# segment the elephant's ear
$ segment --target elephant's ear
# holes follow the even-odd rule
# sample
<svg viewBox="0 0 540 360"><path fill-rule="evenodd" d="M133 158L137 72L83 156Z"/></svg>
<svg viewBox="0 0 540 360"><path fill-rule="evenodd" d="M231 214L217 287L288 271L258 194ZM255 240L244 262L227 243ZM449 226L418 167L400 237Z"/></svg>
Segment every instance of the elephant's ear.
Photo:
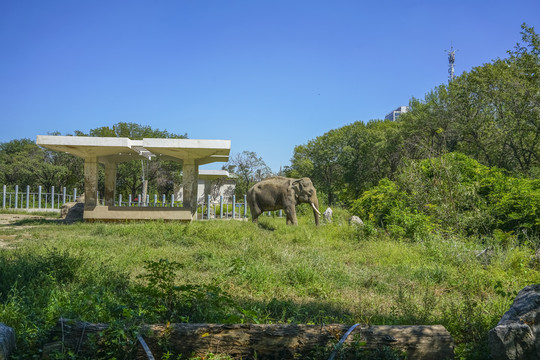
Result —
<svg viewBox="0 0 540 360"><path fill-rule="evenodd" d="M293 181L291 184L291 188L294 190L295 194L295 198L298 199L298 197L303 188L302 179L300 179Z"/></svg>

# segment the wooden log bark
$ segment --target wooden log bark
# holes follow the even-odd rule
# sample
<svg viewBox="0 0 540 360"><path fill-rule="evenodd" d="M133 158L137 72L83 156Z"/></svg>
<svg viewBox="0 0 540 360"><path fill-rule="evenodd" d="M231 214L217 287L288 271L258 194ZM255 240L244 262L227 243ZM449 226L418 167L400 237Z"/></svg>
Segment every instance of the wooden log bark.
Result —
<svg viewBox="0 0 540 360"><path fill-rule="evenodd" d="M165 325L145 325L140 332L156 358L160 358L163 352L163 343L172 354L182 354L186 358L193 354L201 356L209 353L218 354L226 354L236 359L277 359L281 360L313 355L316 350L327 359L333 347L351 326L342 324L314 325L276 324L189 324L182 323ZM387 347L406 352L409 359L453 359L453 339L446 329L439 324L429 326L358 326L346 340L345 344L368 351ZM75 351L84 351L89 335L107 329L105 324L74 323L69 325L64 322L62 335L64 349ZM140 345L136 359L149 359ZM48 345L51 350L56 347ZM57 342L56 349L60 346Z"/></svg>

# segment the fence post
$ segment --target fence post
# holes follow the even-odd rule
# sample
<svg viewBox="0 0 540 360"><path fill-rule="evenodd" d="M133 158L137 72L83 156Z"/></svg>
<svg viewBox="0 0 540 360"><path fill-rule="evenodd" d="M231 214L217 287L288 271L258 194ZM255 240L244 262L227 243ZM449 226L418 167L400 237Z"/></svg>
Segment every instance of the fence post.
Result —
<svg viewBox="0 0 540 360"><path fill-rule="evenodd" d="M15 185L15 200L14 205L15 203L15 209L19 208L18 207L18 185Z"/></svg>
<svg viewBox="0 0 540 360"><path fill-rule="evenodd" d="M41 209L41 204L42 190L42 186L38 186L38 209Z"/></svg>
<svg viewBox="0 0 540 360"><path fill-rule="evenodd" d="M3 193L2 208L5 209L6 207L6 192L7 188L6 185L3 185Z"/></svg>
<svg viewBox="0 0 540 360"><path fill-rule="evenodd" d="M76 202L77 200L77 188L74 188L73 193L73 201Z"/></svg>
<svg viewBox="0 0 540 360"><path fill-rule="evenodd" d="M174 207L174 194L171 194L171 207Z"/></svg>
<svg viewBox="0 0 540 360"><path fill-rule="evenodd" d="M207 218L209 221L210 217L210 205L211 197L209 194L207 197Z"/></svg>
<svg viewBox="0 0 540 360"><path fill-rule="evenodd" d="M62 204L63 206L66 202L66 187L63 187L63 191Z"/></svg>
<svg viewBox="0 0 540 360"><path fill-rule="evenodd" d="M244 218L247 218L247 196L248 195L244 194Z"/></svg>
<svg viewBox="0 0 540 360"><path fill-rule="evenodd" d="M131 207L132 203L132 196L133 195L129 194L128 201L128 206Z"/></svg>
<svg viewBox="0 0 540 360"><path fill-rule="evenodd" d="M55 193L54 191L55 189L53 185L51 188L51 208L54 209L54 201L55 203L54 199Z"/></svg>
<svg viewBox="0 0 540 360"><path fill-rule="evenodd" d="M233 220L235 217L235 213L236 201L236 197L237 196L233 195L233 200L232 198L233 203L232 210L232 216Z"/></svg>
<svg viewBox="0 0 540 360"><path fill-rule="evenodd" d="M282 209L280 209L279 212L279 216L281 219L282 215Z"/></svg>
<svg viewBox="0 0 540 360"><path fill-rule="evenodd" d="M27 185L26 190L26 208L28 211L29 207L30 193L30 187L31 186Z"/></svg>
<svg viewBox="0 0 540 360"><path fill-rule="evenodd" d="M141 204L141 196L139 193L138 200L138 205L140 208Z"/></svg>
<svg viewBox="0 0 540 360"><path fill-rule="evenodd" d="M223 216L223 197L224 196L220 195L220 217L222 220Z"/></svg>
<svg viewBox="0 0 540 360"><path fill-rule="evenodd" d="M162 196L162 207L165 207L166 196L164 193Z"/></svg>

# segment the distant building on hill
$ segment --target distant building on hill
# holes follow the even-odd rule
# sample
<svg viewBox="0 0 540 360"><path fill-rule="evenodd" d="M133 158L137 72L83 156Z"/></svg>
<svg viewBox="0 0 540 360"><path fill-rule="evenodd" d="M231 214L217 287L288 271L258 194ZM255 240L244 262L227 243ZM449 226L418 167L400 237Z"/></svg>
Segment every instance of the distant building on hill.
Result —
<svg viewBox="0 0 540 360"><path fill-rule="evenodd" d="M385 120L390 120L394 121L403 113L409 112L408 111L408 107L406 106L401 106L391 112L385 116Z"/></svg>

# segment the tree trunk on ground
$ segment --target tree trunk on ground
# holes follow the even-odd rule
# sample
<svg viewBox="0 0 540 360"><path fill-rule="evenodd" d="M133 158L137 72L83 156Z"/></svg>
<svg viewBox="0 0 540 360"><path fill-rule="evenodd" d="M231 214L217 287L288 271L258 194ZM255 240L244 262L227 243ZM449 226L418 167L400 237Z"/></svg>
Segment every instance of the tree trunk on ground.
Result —
<svg viewBox="0 0 540 360"><path fill-rule="evenodd" d="M171 353L184 355L227 354L233 358L252 359L291 359L316 353L326 359L350 326L338 324L322 325L258 324L182 324L148 325L143 327L140 332L155 357L159 359L163 352L163 343ZM406 352L409 359L453 359L453 339L446 329L439 324L429 326L359 326L355 328L345 342L344 348L349 348L350 359L355 358L353 348L360 352L374 351L383 348ZM103 331L108 325L102 324L74 323L70 325L65 319L63 325L59 324L55 338L64 339L64 349L79 350L83 353L88 343L88 335ZM47 344L44 350L44 358L50 356L55 350L62 347L57 343ZM145 351L139 346L137 359L147 359Z"/></svg>

